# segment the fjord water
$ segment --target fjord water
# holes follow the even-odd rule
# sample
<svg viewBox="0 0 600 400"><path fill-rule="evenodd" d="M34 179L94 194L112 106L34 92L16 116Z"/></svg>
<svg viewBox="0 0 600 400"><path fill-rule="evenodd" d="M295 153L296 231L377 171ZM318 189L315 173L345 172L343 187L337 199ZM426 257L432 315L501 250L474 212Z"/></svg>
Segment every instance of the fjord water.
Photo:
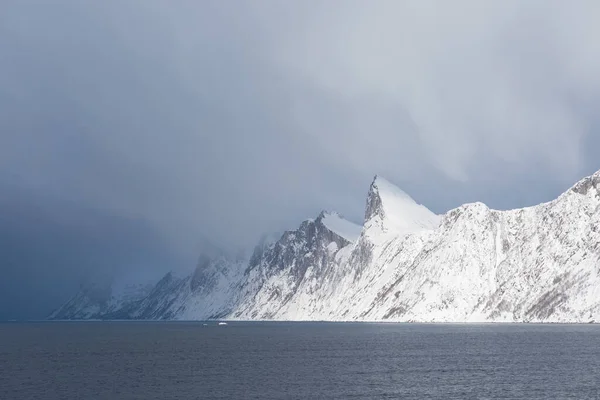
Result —
<svg viewBox="0 0 600 400"><path fill-rule="evenodd" d="M45 322L0 324L0 399L336 399L359 398L419 399L428 398L453 399L591 399L600 397L600 325L436 325L347 323L231 323L221 327L215 323L175 322Z"/></svg>

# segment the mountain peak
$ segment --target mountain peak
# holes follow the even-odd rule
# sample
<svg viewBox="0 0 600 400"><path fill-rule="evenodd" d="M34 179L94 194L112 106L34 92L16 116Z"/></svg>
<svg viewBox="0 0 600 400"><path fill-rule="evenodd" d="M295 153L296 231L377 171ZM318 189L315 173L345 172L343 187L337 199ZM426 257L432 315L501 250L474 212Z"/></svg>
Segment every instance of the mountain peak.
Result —
<svg viewBox="0 0 600 400"><path fill-rule="evenodd" d="M600 170L593 174L580 180L576 184L571 187L571 190L577 193L582 194L587 194L591 188L596 189L596 191L600 193Z"/></svg>
<svg viewBox="0 0 600 400"><path fill-rule="evenodd" d="M365 213L365 223L372 220L377 219L385 230L392 229L404 233L408 233L425 229L434 229L439 223L440 217L432 212L424 206L419 204L406 193L386 179L376 174L371 184L368 195Z"/></svg>

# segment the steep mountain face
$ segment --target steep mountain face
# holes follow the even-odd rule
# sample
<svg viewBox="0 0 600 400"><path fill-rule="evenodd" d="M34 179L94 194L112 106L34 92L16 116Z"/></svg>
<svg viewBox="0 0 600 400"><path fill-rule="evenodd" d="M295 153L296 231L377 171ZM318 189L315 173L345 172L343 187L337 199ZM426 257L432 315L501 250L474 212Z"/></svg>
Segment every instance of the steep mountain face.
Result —
<svg viewBox="0 0 600 400"><path fill-rule="evenodd" d="M480 203L463 205L441 216L436 215L384 179L377 176L369 189L363 226L359 227L332 213L322 213L314 220L304 221L297 230L286 232L276 242L259 244L248 262L232 261L223 257L204 259L192 275L178 279L168 275L149 292L138 299L106 308L97 307L97 296L82 292L64 306L55 318L86 318L102 316L125 318L325 320L339 320L451 322L585 322L600 321L600 171L580 181L556 200L533 207L507 211L492 210ZM92 312L79 312L79 303Z"/></svg>
<svg viewBox="0 0 600 400"><path fill-rule="evenodd" d="M308 312L318 306L319 295L333 281L337 264L335 258L356 240L361 228L345 220L339 214L322 212L315 220L305 220L297 230L284 233L280 240L265 250L261 250L260 256L255 254L245 273L245 277L232 317L242 319L265 319L286 318Z"/></svg>

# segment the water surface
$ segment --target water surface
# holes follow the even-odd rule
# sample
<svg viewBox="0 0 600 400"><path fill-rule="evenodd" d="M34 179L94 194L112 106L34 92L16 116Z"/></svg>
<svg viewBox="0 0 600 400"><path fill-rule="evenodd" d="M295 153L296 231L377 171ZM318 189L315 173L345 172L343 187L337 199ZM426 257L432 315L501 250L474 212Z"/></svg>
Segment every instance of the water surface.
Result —
<svg viewBox="0 0 600 400"><path fill-rule="evenodd" d="M349 399L426 399L600 399L600 325L434 325L321 323L230 323L226 326L193 322L45 322L0 324L0 399Z"/></svg>

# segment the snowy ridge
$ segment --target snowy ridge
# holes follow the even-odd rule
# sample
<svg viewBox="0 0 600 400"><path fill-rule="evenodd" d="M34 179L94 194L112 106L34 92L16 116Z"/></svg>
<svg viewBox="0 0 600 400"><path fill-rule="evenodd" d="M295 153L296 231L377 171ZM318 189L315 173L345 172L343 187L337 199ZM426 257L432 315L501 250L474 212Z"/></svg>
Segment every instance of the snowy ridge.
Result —
<svg viewBox="0 0 600 400"><path fill-rule="evenodd" d="M600 322L600 171L581 180L555 200L532 207L506 211L493 210L481 203L465 204L439 217L386 180L377 176L368 191L363 230L334 213L322 213L315 219L302 222L296 230L287 231L274 242L260 243L248 261L231 259L224 256L202 258L195 273L180 279L167 274L148 294L105 310L97 292L82 291L61 309L62 318L110 317L156 319L229 319L460 322Z"/></svg>
<svg viewBox="0 0 600 400"><path fill-rule="evenodd" d="M329 229L333 232L337 234L350 242L355 242L361 234L362 227L347 220L337 213L333 212L323 212L323 216L322 223Z"/></svg>

